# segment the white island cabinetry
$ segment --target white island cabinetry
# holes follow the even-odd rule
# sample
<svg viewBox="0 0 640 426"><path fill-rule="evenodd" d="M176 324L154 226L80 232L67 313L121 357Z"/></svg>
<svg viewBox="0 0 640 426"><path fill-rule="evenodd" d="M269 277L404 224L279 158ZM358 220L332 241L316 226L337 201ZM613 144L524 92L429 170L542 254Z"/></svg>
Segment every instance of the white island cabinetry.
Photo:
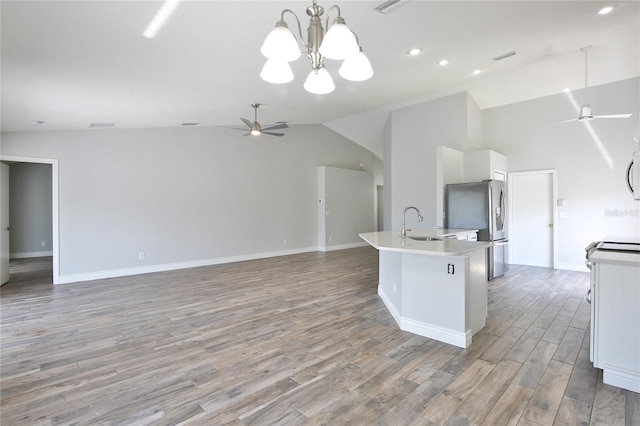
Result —
<svg viewBox="0 0 640 426"><path fill-rule="evenodd" d="M389 231L360 234L361 238L379 250L379 273L378 294L401 329L406 331L464 348L471 344L473 335L485 326L487 307L486 249L491 243L460 240L443 235L441 230L433 230L442 233L436 237L432 235L410 235L403 240L397 232ZM437 240L415 240L410 237L419 238L442 238ZM474 231L465 230L465 235Z"/></svg>

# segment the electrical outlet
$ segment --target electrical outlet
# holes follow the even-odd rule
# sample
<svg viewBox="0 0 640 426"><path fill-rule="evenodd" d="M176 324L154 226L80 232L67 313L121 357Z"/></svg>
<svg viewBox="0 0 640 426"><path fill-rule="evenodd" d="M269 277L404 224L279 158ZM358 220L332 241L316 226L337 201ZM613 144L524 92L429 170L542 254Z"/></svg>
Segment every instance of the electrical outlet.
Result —
<svg viewBox="0 0 640 426"><path fill-rule="evenodd" d="M138 259L140 260L144 260L145 258L145 253L143 252L139 252L138 255Z"/></svg>
<svg viewBox="0 0 640 426"><path fill-rule="evenodd" d="M283 242L283 245L286 246L287 246L287 242L286 238Z"/></svg>
<svg viewBox="0 0 640 426"><path fill-rule="evenodd" d="M46 241L41 241L41 247L46 247Z"/></svg>
<svg viewBox="0 0 640 426"><path fill-rule="evenodd" d="M454 265L452 264L448 264L448 268L447 273L450 274L454 274Z"/></svg>

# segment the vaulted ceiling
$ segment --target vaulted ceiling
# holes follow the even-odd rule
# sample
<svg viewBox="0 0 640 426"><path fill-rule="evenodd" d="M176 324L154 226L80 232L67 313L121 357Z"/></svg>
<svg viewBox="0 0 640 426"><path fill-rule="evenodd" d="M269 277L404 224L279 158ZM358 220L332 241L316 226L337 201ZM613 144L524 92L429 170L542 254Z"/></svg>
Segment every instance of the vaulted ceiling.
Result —
<svg viewBox="0 0 640 426"><path fill-rule="evenodd" d="M343 17L359 39L374 68L374 77L365 82L348 82L337 76L338 61L326 60L326 67L334 77L337 90L327 95L312 95L301 87L311 67L304 56L291 64L296 78L286 85L273 85L260 79L259 74L265 59L258 49L286 7L300 16L303 34L309 22L304 10L312 1L180 1L171 17L153 39L142 34L164 2L144 1L1 1L2 131L85 129L92 123L114 123L117 128L168 127L197 122L199 126L224 126L241 125L239 117L253 118L250 103L261 102L260 121L264 124L283 120L292 124L313 123L343 123L347 117L381 117L389 108L467 90L482 109L584 87L584 57L579 48L589 45L589 86L640 76L640 10L638 1L615 1L612 13L602 16L596 13L610 2L590 1L428 1L406 0L386 15L373 10L383 1L338 1ZM514 50L516 55L499 61L491 59ZM415 46L424 50L415 57L406 52ZM287 16L290 28L297 34L296 22ZM335 3L319 1L326 11ZM442 58L450 60L446 67L436 64ZM470 74L475 68L483 71L478 75ZM43 121L43 125L33 126L31 121Z"/></svg>

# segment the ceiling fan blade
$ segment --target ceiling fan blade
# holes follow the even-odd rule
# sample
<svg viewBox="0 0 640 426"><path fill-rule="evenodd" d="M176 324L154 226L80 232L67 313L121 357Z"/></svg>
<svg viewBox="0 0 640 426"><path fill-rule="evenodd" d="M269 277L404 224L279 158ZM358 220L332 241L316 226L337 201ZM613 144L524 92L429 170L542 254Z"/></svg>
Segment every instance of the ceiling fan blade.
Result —
<svg viewBox="0 0 640 426"><path fill-rule="evenodd" d="M289 128L288 124L282 123L281 124L277 124L272 126L267 127L262 129L263 131L268 130L272 130Z"/></svg>
<svg viewBox="0 0 640 426"><path fill-rule="evenodd" d="M248 120L244 118L239 118L250 128L252 127L252 123Z"/></svg>
<svg viewBox="0 0 640 426"><path fill-rule="evenodd" d="M262 131L262 134L266 134L268 135L280 137L284 135L284 133L276 132L274 132Z"/></svg>
<svg viewBox="0 0 640 426"><path fill-rule="evenodd" d="M593 117L595 118L627 118L631 117L632 114L614 114L612 115L597 115Z"/></svg>
<svg viewBox="0 0 640 426"><path fill-rule="evenodd" d="M558 124L566 123L568 122L579 121L579 119L575 118L573 119L567 120L559 122Z"/></svg>

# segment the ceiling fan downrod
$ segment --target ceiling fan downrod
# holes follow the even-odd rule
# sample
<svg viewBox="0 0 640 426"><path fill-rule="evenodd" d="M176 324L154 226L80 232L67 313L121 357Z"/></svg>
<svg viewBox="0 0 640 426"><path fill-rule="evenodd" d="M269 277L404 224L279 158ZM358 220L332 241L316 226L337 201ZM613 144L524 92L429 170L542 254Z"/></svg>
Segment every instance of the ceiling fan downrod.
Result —
<svg viewBox="0 0 640 426"><path fill-rule="evenodd" d="M260 105L259 103L256 103L251 105L254 109L254 121L251 127L250 131L251 135L257 136L261 134L261 126L257 121L257 110Z"/></svg>

